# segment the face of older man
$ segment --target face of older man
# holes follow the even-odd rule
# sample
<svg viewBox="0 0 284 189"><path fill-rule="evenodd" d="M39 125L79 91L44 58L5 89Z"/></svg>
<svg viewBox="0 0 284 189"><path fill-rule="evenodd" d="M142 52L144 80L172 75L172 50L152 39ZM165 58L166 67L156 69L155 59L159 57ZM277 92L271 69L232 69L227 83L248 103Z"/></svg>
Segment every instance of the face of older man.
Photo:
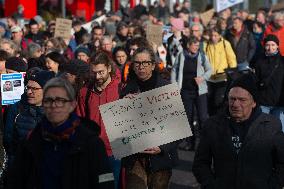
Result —
<svg viewBox="0 0 284 189"><path fill-rule="evenodd" d="M252 112L253 108L257 107L256 106L256 104L251 94L246 90L240 87L233 87L229 92L229 97L228 95L229 101L229 110L230 114L235 121L237 122L241 122L247 120L250 116Z"/></svg>

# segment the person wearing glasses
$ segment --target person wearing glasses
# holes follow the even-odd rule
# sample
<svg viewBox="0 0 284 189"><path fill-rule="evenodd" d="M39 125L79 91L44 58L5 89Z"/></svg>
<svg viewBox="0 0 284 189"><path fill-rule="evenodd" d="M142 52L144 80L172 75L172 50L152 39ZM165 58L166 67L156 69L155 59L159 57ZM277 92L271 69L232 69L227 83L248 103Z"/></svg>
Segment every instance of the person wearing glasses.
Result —
<svg viewBox="0 0 284 189"><path fill-rule="evenodd" d="M98 133L94 132L88 128L88 122L81 119L74 113L77 104L76 99L76 94L72 85L65 79L57 77L47 82L43 89L43 97L42 104L44 112L44 116L30 135L28 139L19 146L8 182L8 188L13 189L19 188L26 189L31 188L52 189L82 189L80 188L89 189L93 188L102 189L114 189L114 178L109 165L106 152L103 141L98 137Z"/></svg>
<svg viewBox="0 0 284 189"><path fill-rule="evenodd" d="M176 162L177 159L176 144L175 142L147 149L137 154L132 155L127 157L122 160L124 165L126 169L126 189L143 189L148 188L163 189L168 188L170 177L171 179L172 168ZM169 84L167 80L163 79L155 69L157 66L155 59L155 55L154 51L150 48L144 47L140 47L134 52L131 65L135 73L135 77L130 79L122 92L121 97L128 98L140 92L144 92L150 90Z"/></svg>
<svg viewBox="0 0 284 189"><path fill-rule="evenodd" d="M89 82L80 91L78 97L78 105L76 109L76 113L81 117L94 121L98 124L101 130L100 137L104 142L107 151L108 157L114 174L116 189L119 185L119 181L121 165L120 161L114 158L110 144L101 115L99 110L99 106L119 99L119 87L121 79L116 77L117 69L114 69L114 62L110 57L107 52L98 52L95 56L91 57L90 62L90 66L91 78Z"/></svg>
<svg viewBox="0 0 284 189"><path fill-rule="evenodd" d="M6 123L4 128L4 132L3 141L5 149L7 156L7 168L9 169L12 163L18 146L21 141L27 138L28 133L40 122L43 116L42 99L43 91L43 87L48 80L54 77L54 73L47 71L40 71L31 75L27 84L25 87L25 92L22 96L20 101L10 106L8 110L7 115Z"/></svg>

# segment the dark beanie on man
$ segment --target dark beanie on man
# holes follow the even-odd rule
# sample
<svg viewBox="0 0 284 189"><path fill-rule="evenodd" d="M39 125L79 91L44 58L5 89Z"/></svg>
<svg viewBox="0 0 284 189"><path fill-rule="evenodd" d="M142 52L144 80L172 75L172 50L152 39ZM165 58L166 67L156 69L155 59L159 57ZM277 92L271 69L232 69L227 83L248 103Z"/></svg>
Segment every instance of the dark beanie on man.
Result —
<svg viewBox="0 0 284 189"><path fill-rule="evenodd" d="M231 89L235 87L240 87L248 91L252 96L255 102L259 101L258 100L258 91L256 81L256 77L251 73L246 73L248 74L244 74L232 82L229 89Z"/></svg>
<svg viewBox="0 0 284 189"><path fill-rule="evenodd" d="M70 74L78 76L84 74L89 73L89 64L88 64L83 61L78 59L75 59L73 60L69 63L65 64L64 67L65 72L70 73Z"/></svg>
<svg viewBox="0 0 284 189"><path fill-rule="evenodd" d="M89 49L88 48L83 46L79 46L75 51L75 56L77 59L77 55L82 52L83 53L90 57L91 53Z"/></svg>
<svg viewBox="0 0 284 189"><path fill-rule="evenodd" d="M269 41L273 41L274 42L279 46L279 40L277 36L272 34L270 34L266 36L264 40L264 44L265 44Z"/></svg>
<svg viewBox="0 0 284 189"><path fill-rule="evenodd" d="M13 70L17 72L26 72L28 68L28 66L26 62L21 58L17 57L12 57L8 59L5 63L5 68L8 69Z"/></svg>
<svg viewBox="0 0 284 189"><path fill-rule="evenodd" d="M44 86L47 82L48 81L54 77L55 77L55 73L51 71L38 71L40 72L36 72L36 73L31 75L29 79L30 80L37 82L43 89Z"/></svg>

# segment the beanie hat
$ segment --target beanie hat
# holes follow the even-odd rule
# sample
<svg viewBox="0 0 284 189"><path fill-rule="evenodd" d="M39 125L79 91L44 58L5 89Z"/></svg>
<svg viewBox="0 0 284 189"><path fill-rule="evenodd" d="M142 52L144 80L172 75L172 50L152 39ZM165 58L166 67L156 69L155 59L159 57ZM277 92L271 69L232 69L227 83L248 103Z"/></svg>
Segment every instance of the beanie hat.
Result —
<svg viewBox="0 0 284 189"><path fill-rule="evenodd" d="M229 88L229 90L235 87L240 87L244 89L249 92L252 96L255 102L259 101L258 100L258 91L256 81L256 77L251 73L246 73L241 76L234 81L232 83Z"/></svg>
<svg viewBox="0 0 284 189"><path fill-rule="evenodd" d="M40 71L38 72L37 72L31 75L29 79L30 80L37 82L43 89L44 86L47 82L48 81L54 77L55 77L55 73L51 71Z"/></svg>
<svg viewBox="0 0 284 189"><path fill-rule="evenodd" d="M35 19L31 19L29 23L29 26L33 25L37 25L38 24L36 20Z"/></svg>
<svg viewBox="0 0 284 189"><path fill-rule="evenodd" d="M117 27L117 31L120 31L122 28L127 27L129 26L124 22L122 21L118 23Z"/></svg>
<svg viewBox="0 0 284 189"><path fill-rule="evenodd" d="M170 21L170 22L172 26L173 27L179 31L182 31L184 28L184 21L180 18L172 18Z"/></svg>
<svg viewBox="0 0 284 189"><path fill-rule="evenodd" d="M87 73L89 73L89 64L88 64L81 60L76 59L74 60L73 60L69 63L65 64L64 67L65 72L69 73L73 75L77 75L75 76L81 75Z"/></svg>
<svg viewBox="0 0 284 189"><path fill-rule="evenodd" d="M278 37L272 34L269 34L269 36L268 34L264 40L264 44L265 44L269 41L273 41L274 42L279 46L279 41Z"/></svg>
<svg viewBox="0 0 284 189"><path fill-rule="evenodd" d="M17 32L23 31L22 30L20 26L13 26L11 29L11 31L12 33Z"/></svg>
<svg viewBox="0 0 284 189"><path fill-rule="evenodd" d="M19 72L26 72L28 68L28 66L26 62L21 58L17 57L12 57L8 59L5 64L5 68L8 69L13 70Z"/></svg>
<svg viewBox="0 0 284 189"><path fill-rule="evenodd" d="M84 53L88 56L90 57L91 52L90 51L87 47L81 46L79 46L75 51L75 57L77 57L77 56L80 52Z"/></svg>

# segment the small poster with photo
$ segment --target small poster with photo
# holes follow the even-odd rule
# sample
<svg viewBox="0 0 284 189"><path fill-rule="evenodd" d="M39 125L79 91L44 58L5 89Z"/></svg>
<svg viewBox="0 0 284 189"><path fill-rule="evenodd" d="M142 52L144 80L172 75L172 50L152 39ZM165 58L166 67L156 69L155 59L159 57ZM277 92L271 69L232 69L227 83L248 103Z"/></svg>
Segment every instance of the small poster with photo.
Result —
<svg viewBox="0 0 284 189"><path fill-rule="evenodd" d="M25 73L12 73L10 74L2 74L1 77L1 87L2 105L8 105L13 104L20 100L21 98L21 96L24 92L24 77Z"/></svg>

